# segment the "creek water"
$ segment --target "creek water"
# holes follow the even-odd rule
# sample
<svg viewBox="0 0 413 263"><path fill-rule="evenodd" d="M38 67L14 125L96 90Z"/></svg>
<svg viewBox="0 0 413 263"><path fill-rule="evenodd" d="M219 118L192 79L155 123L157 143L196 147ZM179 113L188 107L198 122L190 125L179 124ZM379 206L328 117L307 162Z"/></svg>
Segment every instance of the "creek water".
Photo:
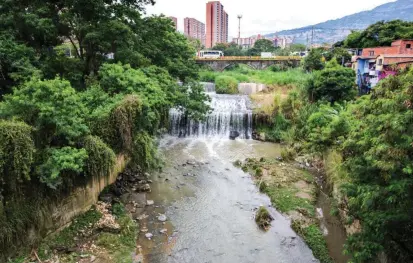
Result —
<svg viewBox="0 0 413 263"><path fill-rule="evenodd" d="M153 175L152 192L147 195L147 199L156 201L154 206L148 206L144 212L148 217L140 221L140 227L155 235L149 241L145 233L140 233L138 241L140 248L140 259L144 262L171 262L175 263L218 262L232 263L267 262L318 262L304 242L290 227L290 221L273 208L268 197L260 193L251 178L241 170L232 165L233 161L250 157L274 157L279 156L280 147L277 145L249 140L238 140L203 138L178 138L169 136L161 140L160 149L167 162L163 171ZM267 207L274 218L271 228L266 232L259 229L254 220L255 210L261 205ZM165 223L158 220L159 214L165 214L168 219ZM161 234L162 228L166 232Z"/></svg>
<svg viewBox="0 0 413 263"><path fill-rule="evenodd" d="M243 95L216 95L214 85L205 83L205 91L212 97L211 104L213 110L207 117L206 122L194 122L185 118L182 113L176 110L170 110L170 134L160 140L159 150L166 162L163 171L153 174L152 190L145 198L154 201L154 205L146 206L140 217L140 227L142 231L139 235L136 262L152 262L190 263L221 262L226 263L281 262L318 262L302 239L290 228L290 221L271 206L269 198L259 192L250 176L231 164L236 160L243 160L247 158L258 157L276 158L281 154L279 145L248 140L252 134L251 110L249 98ZM274 219L272 226L267 232L260 230L254 220L255 211L261 206L266 206ZM233 140L228 139L230 131L240 132L240 138ZM166 214L166 222L160 219Z"/></svg>

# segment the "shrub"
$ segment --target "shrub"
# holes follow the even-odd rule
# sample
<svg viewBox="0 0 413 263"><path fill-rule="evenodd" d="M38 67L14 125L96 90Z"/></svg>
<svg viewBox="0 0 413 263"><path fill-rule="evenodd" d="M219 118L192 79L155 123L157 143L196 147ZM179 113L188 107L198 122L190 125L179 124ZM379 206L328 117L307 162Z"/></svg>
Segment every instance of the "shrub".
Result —
<svg viewBox="0 0 413 263"><path fill-rule="evenodd" d="M356 92L354 80L356 75L352 69L343 67L339 65L336 60L332 60L332 61L328 63L325 69L321 71L315 72L313 78L308 81L306 85L308 92L309 96L312 101L326 100L332 103L339 101L351 100L355 98Z"/></svg>
<svg viewBox="0 0 413 263"><path fill-rule="evenodd" d="M287 147L289 148L286 148L282 149L281 154L281 158L282 156L283 160L288 161L293 161L295 159L296 155L296 153L293 148Z"/></svg>
<svg viewBox="0 0 413 263"><path fill-rule="evenodd" d="M256 168L255 171L255 176L258 177L262 177L263 173L263 172L262 168Z"/></svg>
<svg viewBox="0 0 413 263"><path fill-rule="evenodd" d="M216 86L216 92L219 94L237 94L238 92L238 82L234 77L226 76L220 76L218 77L217 77L215 82Z"/></svg>

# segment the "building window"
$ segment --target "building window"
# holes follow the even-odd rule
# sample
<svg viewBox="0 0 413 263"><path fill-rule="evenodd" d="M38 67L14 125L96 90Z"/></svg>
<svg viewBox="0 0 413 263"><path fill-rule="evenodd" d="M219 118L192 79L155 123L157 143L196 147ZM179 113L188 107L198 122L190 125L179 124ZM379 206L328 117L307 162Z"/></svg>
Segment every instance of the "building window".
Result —
<svg viewBox="0 0 413 263"><path fill-rule="evenodd" d="M369 56L374 56L374 53L376 52L372 51L369 51Z"/></svg>
<svg viewBox="0 0 413 263"><path fill-rule="evenodd" d="M410 49L411 48L411 44L406 44L406 49Z"/></svg>
<svg viewBox="0 0 413 263"><path fill-rule="evenodd" d="M378 62L379 67L380 66L383 65L383 59L379 59Z"/></svg>

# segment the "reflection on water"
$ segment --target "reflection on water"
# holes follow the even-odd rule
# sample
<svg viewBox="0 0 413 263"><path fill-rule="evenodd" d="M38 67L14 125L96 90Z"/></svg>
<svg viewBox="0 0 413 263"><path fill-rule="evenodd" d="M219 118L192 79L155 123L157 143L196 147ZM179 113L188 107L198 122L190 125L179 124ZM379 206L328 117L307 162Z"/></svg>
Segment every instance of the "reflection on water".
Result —
<svg viewBox="0 0 413 263"><path fill-rule="evenodd" d="M145 233L140 233L138 242L145 262L171 262L175 263L218 262L232 263L255 262L318 262L314 258L311 251L300 238L291 230L289 221L274 209L270 208L270 200L258 191L250 177L232 165L233 161L250 157L274 157L279 156L280 146L255 141L243 140L235 140L179 139L171 137L166 137L160 143L160 149L166 160L166 166L163 172L153 175L154 181L151 192L147 198L155 201L155 206L147 207L145 212L149 217L141 221L141 226L146 228L155 236L150 240L146 239ZM254 210L261 205L267 206L275 219L270 230L266 232L261 231L256 225L254 219ZM165 214L168 222L162 223L156 218L160 214ZM159 232L163 229L167 229L167 235Z"/></svg>

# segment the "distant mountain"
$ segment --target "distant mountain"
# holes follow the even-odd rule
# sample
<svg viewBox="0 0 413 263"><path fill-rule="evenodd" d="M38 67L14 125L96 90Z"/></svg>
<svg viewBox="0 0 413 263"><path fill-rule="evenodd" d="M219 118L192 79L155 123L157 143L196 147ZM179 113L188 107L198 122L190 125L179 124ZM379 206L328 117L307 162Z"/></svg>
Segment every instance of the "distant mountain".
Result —
<svg viewBox="0 0 413 263"><path fill-rule="evenodd" d="M370 25L382 20L389 21L398 19L408 21L413 21L413 0L399 0L397 1L381 5L369 11L365 11L334 20L329 20L325 22L317 24L296 29L286 30L266 35L268 37L273 37L274 35L281 36L288 36L294 38L294 43L301 43L305 44L307 41L307 37L311 40L311 31L314 26L314 43L334 43L344 39L351 31L353 29L361 30L366 28Z"/></svg>

